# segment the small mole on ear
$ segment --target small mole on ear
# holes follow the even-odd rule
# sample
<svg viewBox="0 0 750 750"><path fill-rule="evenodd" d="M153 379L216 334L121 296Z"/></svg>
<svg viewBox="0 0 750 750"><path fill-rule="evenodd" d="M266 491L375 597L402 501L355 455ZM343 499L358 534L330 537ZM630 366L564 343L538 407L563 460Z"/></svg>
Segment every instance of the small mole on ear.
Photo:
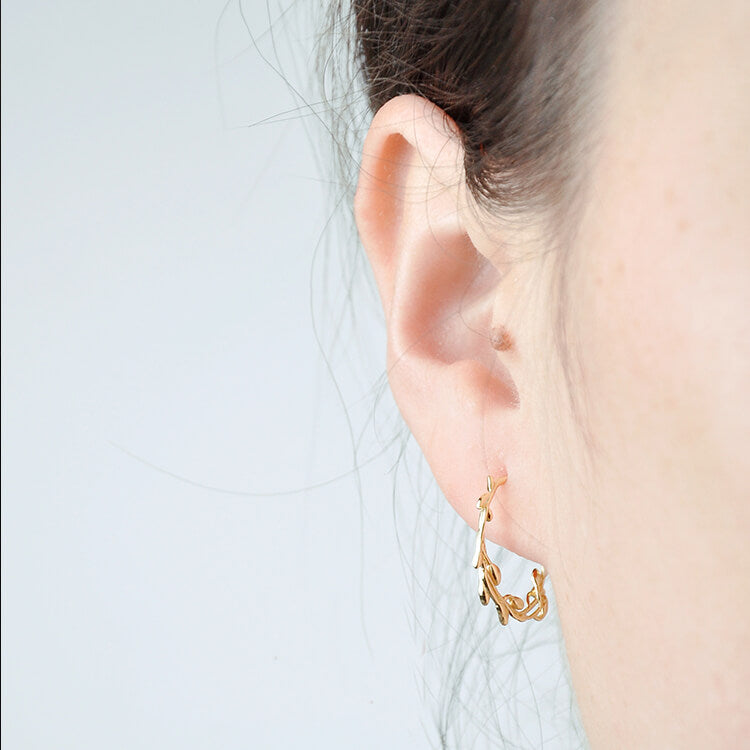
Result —
<svg viewBox="0 0 750 750"><path fill-rule="evenodd" d="M491 328L490 333L490 342L494 349L501 351L505 351L511 349L513 346L513 340L507 329L503 326L496 326Z"/></svg>

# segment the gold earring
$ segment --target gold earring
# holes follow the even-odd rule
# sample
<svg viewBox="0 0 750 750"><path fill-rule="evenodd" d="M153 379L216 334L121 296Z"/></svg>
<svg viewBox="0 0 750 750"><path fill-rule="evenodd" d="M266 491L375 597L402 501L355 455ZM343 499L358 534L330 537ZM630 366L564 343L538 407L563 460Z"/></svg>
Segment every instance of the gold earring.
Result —
<svg viewBox="0 0 750 750"><path fill-rule="evenodd" d="M474 568L479 569L479 598L482 604L487 605L491 599L496 606L501 625L507 625L510 616L519 621L542 620L548 612L548 601L544 589L545 571L543 566L534 569L532 573L534 583L533 587L528 593L525 601L520 597L509 594L501 595L497 588L501 579L501 573L499 567L491 561L487 553L484 540L485 524L493 519L490 505L498 488L506 483L508 476L504 474L495 478L487 476L487 490L478 500L479 517L475 552L472 564Z"/></svg>

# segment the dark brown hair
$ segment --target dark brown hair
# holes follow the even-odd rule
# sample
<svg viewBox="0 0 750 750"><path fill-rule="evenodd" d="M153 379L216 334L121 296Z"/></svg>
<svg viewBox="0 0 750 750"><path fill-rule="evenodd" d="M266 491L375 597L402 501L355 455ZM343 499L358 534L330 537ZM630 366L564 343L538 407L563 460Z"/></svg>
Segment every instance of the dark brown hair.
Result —
<svg viewBox="0 0 750 750"><path fill-rule="evenodd" d="M574 187L578 171L574 166L583 151L579 127L592 87L588 77L594 57L590 53L593 0L353 0L351 7L356 33L356 55L360 63L371 112L396 95L415 92L440 106L459 126L465 150L465 170L468 187L480 202L509 209L555 204Z"/></svg>

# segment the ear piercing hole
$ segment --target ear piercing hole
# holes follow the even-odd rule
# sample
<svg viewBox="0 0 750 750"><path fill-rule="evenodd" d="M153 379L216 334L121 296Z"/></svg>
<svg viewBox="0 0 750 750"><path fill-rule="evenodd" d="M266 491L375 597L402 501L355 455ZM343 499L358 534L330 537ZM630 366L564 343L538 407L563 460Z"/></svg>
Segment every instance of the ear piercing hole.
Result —
<svg viewBox="0 0 750 750"><path fill-rule="evenodd" d="M514 347L514 342L510 332L503 326L495 326L491 328L489 337L492 347L498 351L506 351Z"/></svg>

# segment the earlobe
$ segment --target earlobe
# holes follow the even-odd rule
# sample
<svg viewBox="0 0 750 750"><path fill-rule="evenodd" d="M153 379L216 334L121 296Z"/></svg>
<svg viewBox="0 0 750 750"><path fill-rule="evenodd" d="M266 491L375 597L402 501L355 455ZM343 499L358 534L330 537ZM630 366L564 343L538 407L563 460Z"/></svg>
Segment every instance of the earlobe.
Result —
<svg viewBox="0 0 750 750"><path fill-rule="evenodd" d="M501 276L486 247L481 251L471 237L476 216L470 212L464 185L462 141L456 129L437 106L413 94L393 98L376 113L366 139L355 203L355 215L360 237L371 263L386 317L388 349L387 362L389 382L400 411L421 448L444 494L470 526L477 528L476 502L488 475L506 469L509 478L487 534L489 539L529 558L537 554L537 530L527 516L529 504L520 502L529 467L529 442L511 362L518 355L507 344L516 338L509 329L498 340L497 305Z"/></svg>

